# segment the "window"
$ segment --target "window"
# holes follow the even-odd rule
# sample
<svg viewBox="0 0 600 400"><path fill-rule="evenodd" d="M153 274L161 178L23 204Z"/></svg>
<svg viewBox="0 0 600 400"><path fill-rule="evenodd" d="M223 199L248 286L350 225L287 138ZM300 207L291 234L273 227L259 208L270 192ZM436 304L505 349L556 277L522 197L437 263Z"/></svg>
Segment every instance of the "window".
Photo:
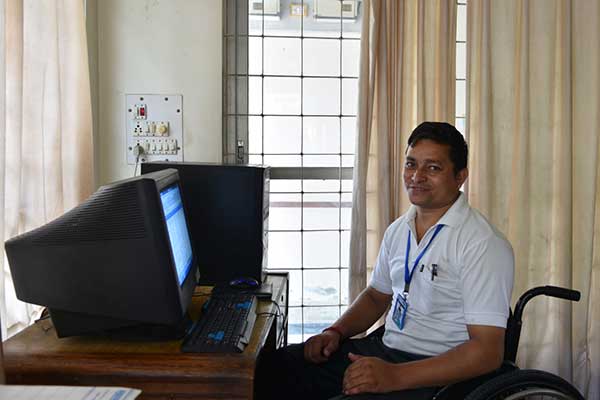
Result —
<svg viewBox="0 0 600 400"><path fill-rule="evenodd" d="M362 2L357 0L252 0L246 1L224 0L224 133L223 137L224 161L271 165L268 269L290 272L289 342L299 342L329 326L347 308L350 228L352 193L352 173L358 97L358 79ZM463 0L459 2L457 48L457 89L456 126L463 133L465 122L465 50L466 12Z"/></svg>
<svg viewBox="0 0 600 400"><path fill-rule="evenodd" d="M225 160L270 165L272 169L270 204L268 269L290 272L289 342L299 342L325 328L343 312L348 302L348 258L357 98L362 3L354 0L264 1L251 0L247 2L226 1L225 55L226 77L225 121L226 131L224 136Z"/></svg>

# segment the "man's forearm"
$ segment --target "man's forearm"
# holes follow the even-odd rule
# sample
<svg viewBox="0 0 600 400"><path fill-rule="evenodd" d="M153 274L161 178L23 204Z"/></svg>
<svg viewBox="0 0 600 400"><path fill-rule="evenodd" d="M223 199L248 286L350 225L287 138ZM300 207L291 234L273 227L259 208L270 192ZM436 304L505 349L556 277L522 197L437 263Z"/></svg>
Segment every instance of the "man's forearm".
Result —
<svg viewBox="0 0 600 400"><path fill-rule="evenodd" d="M440 355L422 360L395 365L394 375L399 386L393 390L402 390L411 388L433 386L441 386L475 377L492 371L501 365L503 358L503 347L502 342L492 345L488 342L477 339L470 340Z"/></svg>
<svg viewBox="0 0 600 400"><path fill-rule="evenodd" d="M367 287L359 296L348 309L333 325L343 333L343 338L351 337L365 331L373 325L383 314L387 309L390 302L391 296L378 292L374 288Z"/></svg>

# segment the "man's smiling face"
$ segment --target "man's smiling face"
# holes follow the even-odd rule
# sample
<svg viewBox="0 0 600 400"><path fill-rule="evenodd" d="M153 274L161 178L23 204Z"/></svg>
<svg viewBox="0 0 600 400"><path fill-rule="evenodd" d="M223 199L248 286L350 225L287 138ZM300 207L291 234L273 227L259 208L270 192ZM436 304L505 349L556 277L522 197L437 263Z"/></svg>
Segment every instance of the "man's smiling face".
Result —
<svg viewBox="0 0 600 400"><path fill-rule="evenodd" d="M450 145L440 144L428 139L421 139L407 149L403 177L409 199L412 204L425 209L436 209L445 207L453 203L456 199L461 186L466 179L468 172L466 168L455 174L454 167L449 155Z"/></svg>

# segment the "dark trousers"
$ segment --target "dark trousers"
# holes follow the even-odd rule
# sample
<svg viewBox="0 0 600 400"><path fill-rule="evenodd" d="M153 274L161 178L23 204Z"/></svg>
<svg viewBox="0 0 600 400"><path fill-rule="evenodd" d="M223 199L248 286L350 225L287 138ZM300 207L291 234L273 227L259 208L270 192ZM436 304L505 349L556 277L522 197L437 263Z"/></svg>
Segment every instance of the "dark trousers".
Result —
<svg viewBox="0 0 600 400"><path fill-rule="evenodd" d="M381 336L382 330L360 339L349 339L342 342L338 351L331 355L328 361L320 364L316 364L305 361L303 353L304 344L294 344L270 353L261 355L257 366L256 379L256 400L282 399L287 400L301 399L305 400L336 399L368 400L372 399L383 400L430 400L436 392L438 388L426 388L381 394L364 394L345 397L342 393L342 383L345 370L350 364L348 357L349 352L360 355L377 357L392 363L399 363L417 360L425 357L404 352L389 348L383 344Z"/></svg>

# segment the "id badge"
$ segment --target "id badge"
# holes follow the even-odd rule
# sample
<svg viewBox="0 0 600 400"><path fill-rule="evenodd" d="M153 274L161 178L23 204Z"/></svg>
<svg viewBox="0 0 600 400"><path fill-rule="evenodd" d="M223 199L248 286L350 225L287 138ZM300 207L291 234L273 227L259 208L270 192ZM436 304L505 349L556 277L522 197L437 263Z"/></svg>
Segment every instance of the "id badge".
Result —
<svg viewBox="0 0 600 400"><path fill-rule="evenodd" d="M401 331L404 327L405 321L408 305L408 293L404 293L397 295L393 313L392 318L395 323Z"/></svg>

